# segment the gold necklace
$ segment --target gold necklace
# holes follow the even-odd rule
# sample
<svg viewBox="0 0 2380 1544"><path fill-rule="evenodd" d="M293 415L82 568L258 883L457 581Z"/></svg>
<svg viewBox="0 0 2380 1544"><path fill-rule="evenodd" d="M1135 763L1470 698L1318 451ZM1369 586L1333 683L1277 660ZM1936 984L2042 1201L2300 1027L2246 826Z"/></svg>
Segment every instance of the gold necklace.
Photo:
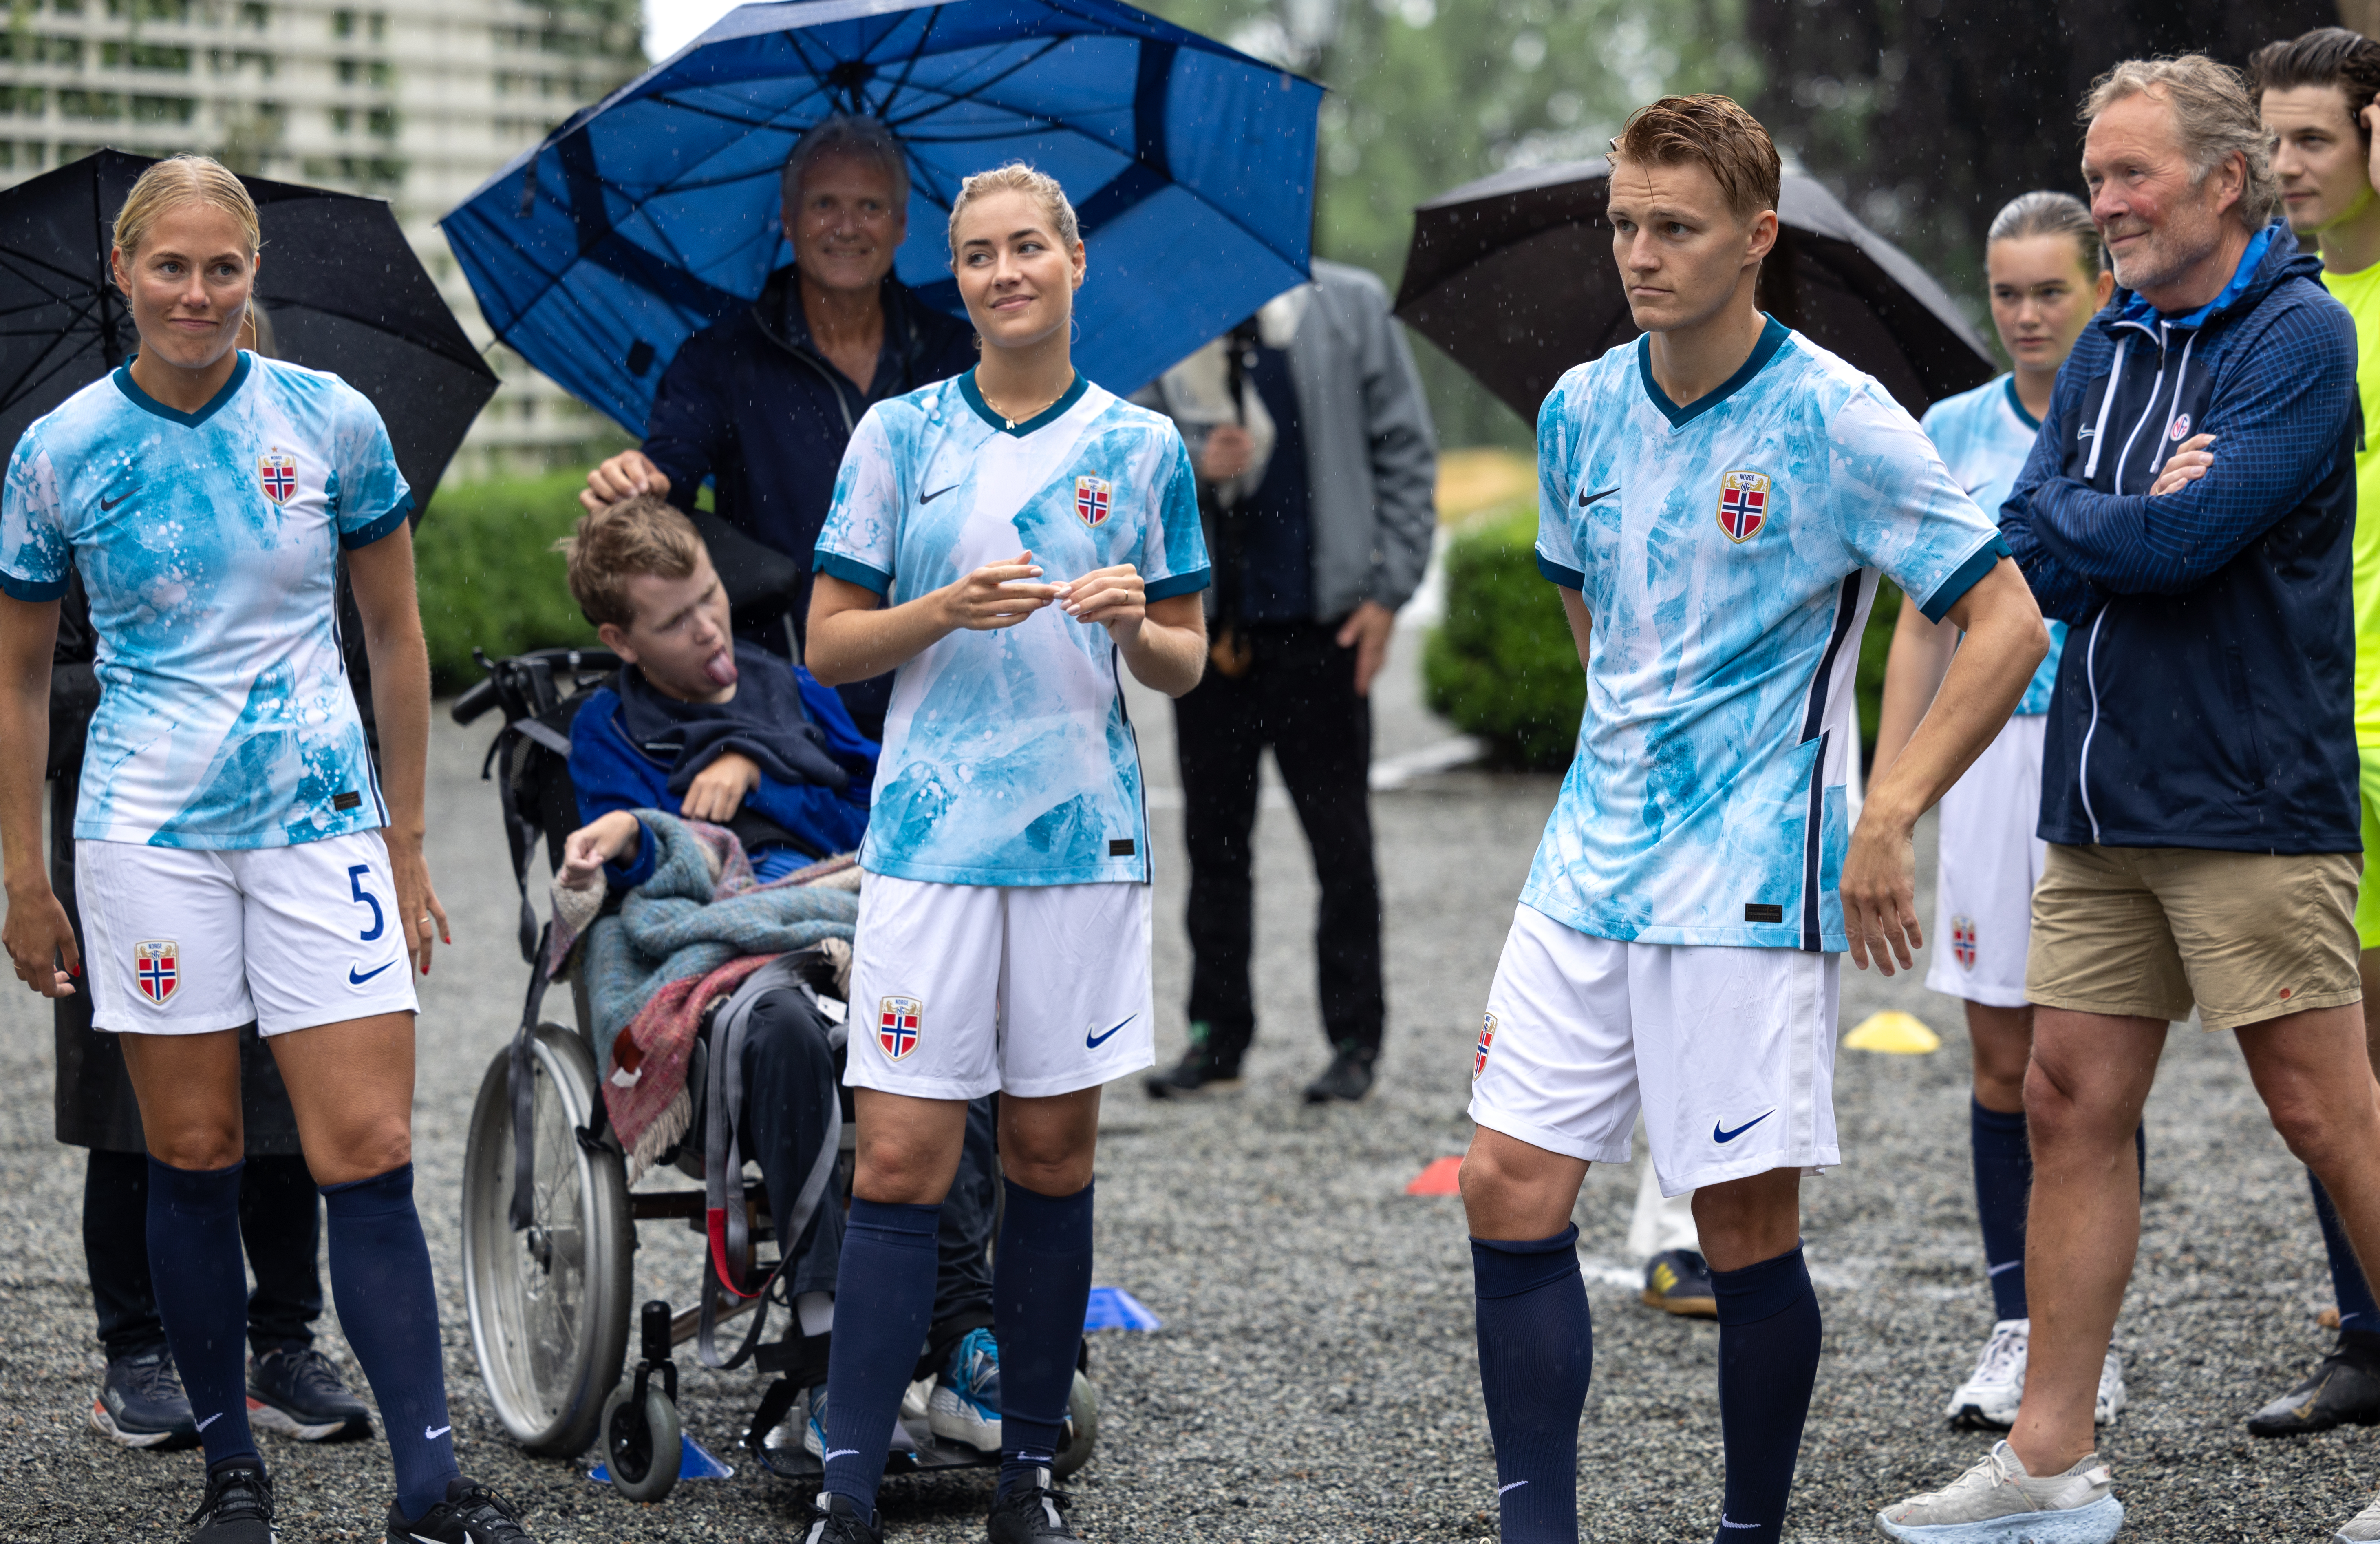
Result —
<svg viewBox="0 0 2380 1544"><path fill-rule="evenodd" d="M978 390L987 407L1002 417L1005 428L1014 430L1021 421L1027 421L1046 410L1072 389L1075 377L1071 370L1068 381L1059 393L1044 400L1029 412L1017 416L1010 416L986 394L981 394L978 382Z"/></svg>

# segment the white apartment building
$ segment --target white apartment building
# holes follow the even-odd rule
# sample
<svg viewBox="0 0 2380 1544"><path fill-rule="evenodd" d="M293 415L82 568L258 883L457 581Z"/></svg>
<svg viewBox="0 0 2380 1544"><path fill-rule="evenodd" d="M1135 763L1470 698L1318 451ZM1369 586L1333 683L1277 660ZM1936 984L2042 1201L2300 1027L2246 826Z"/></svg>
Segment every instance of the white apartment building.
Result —
<svg viewBox="0 0 2380 1544"><path fill-rule="evenodd" d="M433 221L573 112L628 79L643 67L637 0L0 0L0 188L106 145L150 156L204 150L247 174L385 197L473 338L490 341L469 290ZM533 469L575 459L617 432L506 349L488 354L505 384L480 417L454 468L456 476Z"/></svg>

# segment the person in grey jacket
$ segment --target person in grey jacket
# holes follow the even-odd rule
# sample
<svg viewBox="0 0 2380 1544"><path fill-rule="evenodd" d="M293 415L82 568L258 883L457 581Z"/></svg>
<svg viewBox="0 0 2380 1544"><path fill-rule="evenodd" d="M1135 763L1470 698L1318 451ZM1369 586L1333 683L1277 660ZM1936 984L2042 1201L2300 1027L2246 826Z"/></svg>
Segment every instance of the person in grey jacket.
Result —
<svg viewBox="0 0 2380 1544"><path fill-rule="evenodd" d="M1312 282L1292 290L1165 375L1142 399L1174 418L1192 451L1217 583L1208 595L1211 665L1201 684L1174 703L1191 876L1187 922L1193 954L1189 1050L1179 1065L1148 1078L1151 1097L1177 1097L1239 1085L1242 1058L1253 1038L1251 844L1262 748L1270 745L1311 846L1321 893L1316 941L1322 1027L1334 1051L1328 1069L1305 1090L1309 1102L1360 1100L1371 1086L1384 1027L1379 904L1367 798L1371 736L1367 695L1389 648L1396 613L1420 582L1434 529L1435 436L1416 371L1379 279L1360 269L1317 261Z"/></svg>

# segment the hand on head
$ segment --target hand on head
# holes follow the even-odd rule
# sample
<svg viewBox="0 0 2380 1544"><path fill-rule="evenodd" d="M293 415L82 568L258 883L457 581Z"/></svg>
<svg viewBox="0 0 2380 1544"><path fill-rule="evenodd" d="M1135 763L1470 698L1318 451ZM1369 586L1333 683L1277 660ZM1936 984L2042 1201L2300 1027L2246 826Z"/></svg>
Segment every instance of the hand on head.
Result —
<svg viewBox="0 0 2380 1544"><path fill-rule="evenodd" d="M671 480L640 450L629 449L607 458L588 473L588 486L578 494L583 507L591 514L641 493L666 498L672 488Z"/></svg>

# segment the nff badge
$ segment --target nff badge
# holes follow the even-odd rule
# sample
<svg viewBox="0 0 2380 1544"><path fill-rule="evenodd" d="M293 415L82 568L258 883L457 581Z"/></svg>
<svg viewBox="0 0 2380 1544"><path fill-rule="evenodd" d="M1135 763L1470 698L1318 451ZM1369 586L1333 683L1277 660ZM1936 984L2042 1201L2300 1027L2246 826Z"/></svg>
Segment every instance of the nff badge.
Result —
<svg viewBox="0 0 2380 1544"><path fill-rule="evenodd" d="M296 459L277 447L258 457L257 467L260 484L265 497L276 505L284 505L298 492L298 474Z"/></svg>
<svg viewBox="0 0 2380 1544"><path fill-rule="evenodd" d="M178 943L174 941L144 941L134 944L134 970L137 987L143 999L157 1006L164 1006L178 989Z"/></svg>
<svg viewBox="0 0 2380 1544"><path fill-rule="evenodd" d="M920 1037L923 1002L913 997L887 996L880 1000L880 1023L878 1032L880 1046L890 1060L899 1062L915 1050Z"/></svg>
<svg viewBox="0 0 2380 1544"><path fill-rule="evenodd" d="M1765 527L1771 480L1767 475L1743 469L1723 473L1717 517L1718 525L1730 540L1740 544L1756 535Z"/></svg>
<svg viewBox="0 0 2380 1544"><path fill-rule="evenodd" d="M1111 483L1106 479L1086 475L1077 477L1075 496L1075 509L1079 518L1088 527L1096 528L1107 519L1111 511Z"/></svg>
<svg viewBox="0 0 2380 1544"><path fill-rule="evenodd" d="M1490 1011L1485 1015L1483 1027L1475 1050L1474 1080L1482 1076L1488 1060L1497 1027L1497 1018Z"/></svg>
<svg viewBox="0 0 2380 1544"><path fill-rule="evenodd" d="M1951 924L1952 945L1955 957L1962 968L1973 969L1977 960L1977 930L1975 920L1970 916L1961 915L1953 918Z"/></svg>

